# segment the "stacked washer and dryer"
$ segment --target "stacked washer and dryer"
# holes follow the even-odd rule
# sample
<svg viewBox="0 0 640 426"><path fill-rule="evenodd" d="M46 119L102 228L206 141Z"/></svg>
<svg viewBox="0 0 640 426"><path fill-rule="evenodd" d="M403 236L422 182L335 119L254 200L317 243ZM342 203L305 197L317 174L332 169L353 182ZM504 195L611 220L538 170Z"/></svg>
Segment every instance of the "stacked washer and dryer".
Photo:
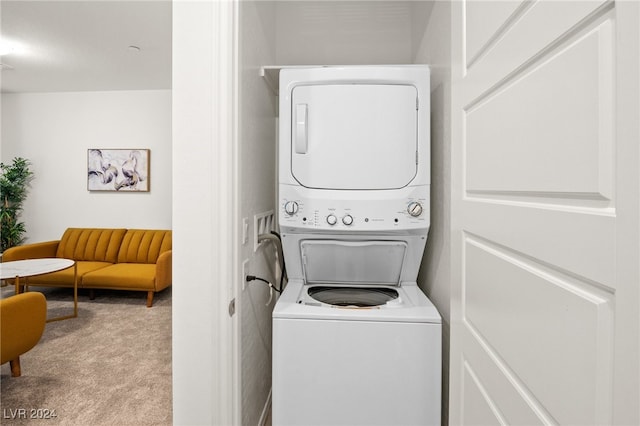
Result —
<svg viewBox="0 0 640 426"><path fill-rule="evenodd" d="M429 228L430 166L429 68L425 66L355 66L333 67L286 68L280 71L279 186L279 224L289 282L273 310L273 372L272 423L276 425L440 425L441 367L441 316L416 283Z"/></svg>

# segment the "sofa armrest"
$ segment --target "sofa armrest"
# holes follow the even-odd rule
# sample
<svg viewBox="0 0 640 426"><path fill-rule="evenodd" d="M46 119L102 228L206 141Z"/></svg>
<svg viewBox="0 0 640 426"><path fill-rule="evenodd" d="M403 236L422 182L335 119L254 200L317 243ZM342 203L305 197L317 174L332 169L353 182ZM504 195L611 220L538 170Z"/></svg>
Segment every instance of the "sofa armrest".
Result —
<svg viewBox="0 0 640 426"><path fill-rule="evenodd" d="M41 242L37 243L23 245L12 247L4 251L2 255L2 261L5 262L18 260L42 258L52 258L56 256L58 245L60 241L56 239L56 241Z"/></svg>
<svg viewBox="0 0 640 426"><path fill-rule="evenodd" d="M45 328L47 307L44 295L38 292L27 292L0 300L0 364L10 361L11 375L15 377L21 376L20 356L34 347L39 341Z"/></svg>
<svg viewBox="0 0 640 426"><path fill-rule="evenodd" d="M156 265L156 281L155 283L156 291L159 291L171 285L172 283L172 250L168 250L160 254L157 260Z"/></svg>

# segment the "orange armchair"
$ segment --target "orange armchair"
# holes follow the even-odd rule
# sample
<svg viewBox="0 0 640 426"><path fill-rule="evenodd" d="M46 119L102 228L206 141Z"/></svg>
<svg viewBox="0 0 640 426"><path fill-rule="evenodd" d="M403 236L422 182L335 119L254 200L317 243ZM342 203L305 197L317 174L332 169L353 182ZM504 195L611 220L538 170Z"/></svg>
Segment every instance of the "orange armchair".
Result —
<svg viewBox="0 0 640 426"><path fill-rule="evenodd" d="M43 294L38 292L27 292L0 300L0 365L10 361L11 376L16 377L21 375L19 356L33 348L39 341L45 328L46 316L46 300Z"/></svg>

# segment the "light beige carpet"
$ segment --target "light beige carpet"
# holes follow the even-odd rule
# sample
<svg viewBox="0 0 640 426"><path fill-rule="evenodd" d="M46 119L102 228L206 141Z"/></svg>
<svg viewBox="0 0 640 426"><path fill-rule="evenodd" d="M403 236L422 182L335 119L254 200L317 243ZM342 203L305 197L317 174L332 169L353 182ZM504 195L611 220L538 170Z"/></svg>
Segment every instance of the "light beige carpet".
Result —
<svg viewBox="0 0 640 426"><path fill-rule="evenodd" d="M96 300L89 300L88 293L81 291L79 298L79 318L47 323L42 339L36 347L21 357L22 377L11 378L9 364L2 365L0 379L0 425L170 425L172 417L171 340L171 288L156 295L153 308L145 307L145 292L96 291ZM48 299L48 317L72 313L72 291L68 289L30 288L44 293ZM13 287L3 287L0 291L3 298L13 294Z"/></svg>

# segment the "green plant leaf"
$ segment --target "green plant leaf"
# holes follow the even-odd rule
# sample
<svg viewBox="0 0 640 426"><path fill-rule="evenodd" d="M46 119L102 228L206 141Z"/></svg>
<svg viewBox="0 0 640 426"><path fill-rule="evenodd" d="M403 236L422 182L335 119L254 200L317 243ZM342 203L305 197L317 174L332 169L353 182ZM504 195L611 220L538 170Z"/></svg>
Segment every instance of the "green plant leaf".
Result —
<svg viewBox="0 0 640 426"><path fill-rule="evenodd" d="M19 157L15 157L11 164L0 163L0 248L2 251L19 244L23 242L26 230L25 223L17 221L22 209L23 203L27 196L28 190L33 177L33 173L30 169L30 162L26 159Z"/></svg>

